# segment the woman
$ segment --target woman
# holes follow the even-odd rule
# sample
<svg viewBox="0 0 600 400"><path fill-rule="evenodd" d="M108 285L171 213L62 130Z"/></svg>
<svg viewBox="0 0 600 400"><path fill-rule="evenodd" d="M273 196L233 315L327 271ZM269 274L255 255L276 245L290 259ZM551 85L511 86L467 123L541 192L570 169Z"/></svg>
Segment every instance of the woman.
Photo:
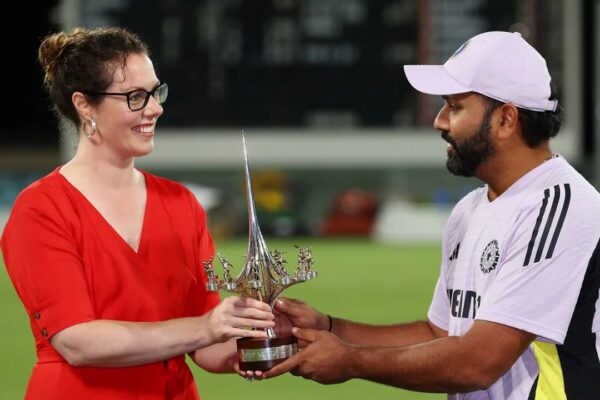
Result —
<svg viewBox="0 0 600 400"><path fill-rule="evenodd" d="M198 399L198 393L185 361L186 352L201 367L216 373L237 369L234 337L266 337L264 331L244 329L274 327L273 314L266 304L250 299L231 297L221 302L218 296L205 290L206 278L202 263L212 259L214 251L204 211L189 191L179 184L135 169L134 158L152 153L156 122L163 112L168 89L156 76L146 45L135 35L119 27L93 30L76 29L72 34L58 33L45 38L39 47L39 60L45 72L45 84L60 120L75 125L80 138L74 158L22 191L15 202L1 240L1 247L9 275L30 317L38 358L28 385L26 399Z"/></svg>

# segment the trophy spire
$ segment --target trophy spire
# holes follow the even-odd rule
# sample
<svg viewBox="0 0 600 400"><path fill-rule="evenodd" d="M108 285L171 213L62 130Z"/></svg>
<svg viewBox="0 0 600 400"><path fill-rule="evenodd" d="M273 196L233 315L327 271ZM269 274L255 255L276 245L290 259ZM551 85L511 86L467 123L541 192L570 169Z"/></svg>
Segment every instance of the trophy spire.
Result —
<svg viewBox="0 0 600 400"><path fill-rule="evenodd" d="M272 289L278 290L268 285L269 281L273 278L269 272L269 268L272 263L272 258L268 250L260 229L257 217L251 177L244 131L242 129L242 137L244 156L244 163L245 179L249 226L248 239L248 248L246 257L244 270L249 278L248 285L250 288L258 290L255 297L266 302L272 307L276 298L281 292L283 288L276 293ZM265 282L267 285L263 288Z"/></svg>
<svg viewBox="0 0 600 400"><path fill-rule="evenodd" d="M249 226L248 231L248 247L243 269L234 280L230 274L233 267L226 257L218 254L218 258L224 269L223 280L219 280L212 267L212 260L205 262L205 267L209 280L207 289L213 291L221 289L237 293L244 297L251 297L266 302L273 308L276 299L284 289L290 286L317 277L317 272L312 269L313 262L311 246L304 248L296 246L298 250L297 269L294 275L290 275L285 268L286 262L283 258L283 252L276 250L269 252L259 226L254 198L249 162L244 131L242 131L242 136L244 159L245 180Z"/></svg>
<svg viewBox="0 0 600 400"><path fill-rule="evenodd" d="M242 137L244 157L244 164L245 180L247 203L248 210L249 228L249 239L251 243L258 235L262 240L262 234L261 234L257 218L253 192L253 188L250 173L249 162L248 160L246 143L244 131L242 129Z"/></svg>
<svg viewBox="0 0 600 400"><path fill-rule="evenodd" d="M242 297L249 297L263 301L273 308L276 300L283 290L290 286L317 277L317 272L312 269L313 262L311 249L310 245L305 248L298 247L297 271L292 276L288 273L285 267L286 262L283 258L283 252L276 250L269 252L258 223L244 132L242 131L245 179L249 226L248 231L248 247L242 270L234 280L231 274L233 266L225 257L217 253L218 258L223 267L223 280L219 279L213 268L212 259L204 262L208 282L205 287L209 291L225 290L236 293ZM269 368L288 357L296 351L296 339L292 337L282 338L276 338L273 329L267 329L269 339L238 339L238 355L240 363L240 368L252 370Z"/></svg>

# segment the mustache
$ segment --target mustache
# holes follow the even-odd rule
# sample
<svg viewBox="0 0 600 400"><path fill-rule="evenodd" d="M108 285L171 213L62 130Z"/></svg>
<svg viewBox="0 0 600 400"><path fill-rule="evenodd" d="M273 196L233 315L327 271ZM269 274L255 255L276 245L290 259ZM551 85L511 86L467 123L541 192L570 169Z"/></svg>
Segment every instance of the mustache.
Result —
<svg viewBox="0 0 600 400"><path fill-rule="evenodd" d="M448 131L442 131L441 133L441 137L447 142L453 146L455 150L458 148L456 141L449 135Z"/></svg>

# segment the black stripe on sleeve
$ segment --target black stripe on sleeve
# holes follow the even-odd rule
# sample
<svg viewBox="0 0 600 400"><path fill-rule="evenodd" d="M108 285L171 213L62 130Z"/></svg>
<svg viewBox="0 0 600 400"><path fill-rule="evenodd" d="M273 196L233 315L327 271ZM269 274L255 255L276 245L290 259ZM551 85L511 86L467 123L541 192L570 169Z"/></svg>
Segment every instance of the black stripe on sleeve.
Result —
<svg viewBox="0 0 600 400"><path fill-rule="evenodd" d="M537 235L541 222L543 218L548 201L549 193L549 189L545 189L544 193L544 197L540 211L540 212L537 218L535 226L533 231L532 236L529 242L527 251L525 259L523 266L527 266L529 263Z"/></svg>
<svg viewBox="0 0 600 400"><path fill-rule="evenodd" d="M538 375L533 383L532 388L531 386L530 392L528 398L528 400L535 400L538 382L539 378L539 373Z"/></svg>
<svg viewBox="0 0 600 400"><path fill-rule="evenodd" d="M551 207L542 236L539 243L534 261L536 263L540 261L542 257L544 247L554 218L560 197L560 186L555 184L554 189L554 196Z"/></svg>
<svg viewBox="0 0 600 400"><path fill-rule="evenodd" d="M596 346L596 335L593 322L597 314L596 305L598 300L600 287L600 242L598 242L590 258L567 332L563 345L556 345L560 362L560 367L562 371L566 398L579 400L600 399L600 363Z"/></svg>
<svg viewBox="0 0 600 400"><path fill-rule="evenodd" d="M546 258L547 259L551 258L553 254L556 244L566 216L569 206L571 196L570 185L568 184L564 184L565 192L565 198L564 202L558 222L547 253Z"/></svg>

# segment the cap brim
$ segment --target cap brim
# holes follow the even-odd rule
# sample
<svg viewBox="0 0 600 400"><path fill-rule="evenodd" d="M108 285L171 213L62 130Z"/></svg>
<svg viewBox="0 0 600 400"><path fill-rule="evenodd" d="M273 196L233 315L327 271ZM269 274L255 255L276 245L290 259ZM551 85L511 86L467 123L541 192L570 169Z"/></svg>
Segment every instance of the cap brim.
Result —
<svg viewBox="0 0 600 400"><path fill-rule="evenodd" d="M404 70L409 83L417 90L426 94L439 95L449 95L470 92L471 89L459 83L448 74L442 65L405 65Z"/></svg>

